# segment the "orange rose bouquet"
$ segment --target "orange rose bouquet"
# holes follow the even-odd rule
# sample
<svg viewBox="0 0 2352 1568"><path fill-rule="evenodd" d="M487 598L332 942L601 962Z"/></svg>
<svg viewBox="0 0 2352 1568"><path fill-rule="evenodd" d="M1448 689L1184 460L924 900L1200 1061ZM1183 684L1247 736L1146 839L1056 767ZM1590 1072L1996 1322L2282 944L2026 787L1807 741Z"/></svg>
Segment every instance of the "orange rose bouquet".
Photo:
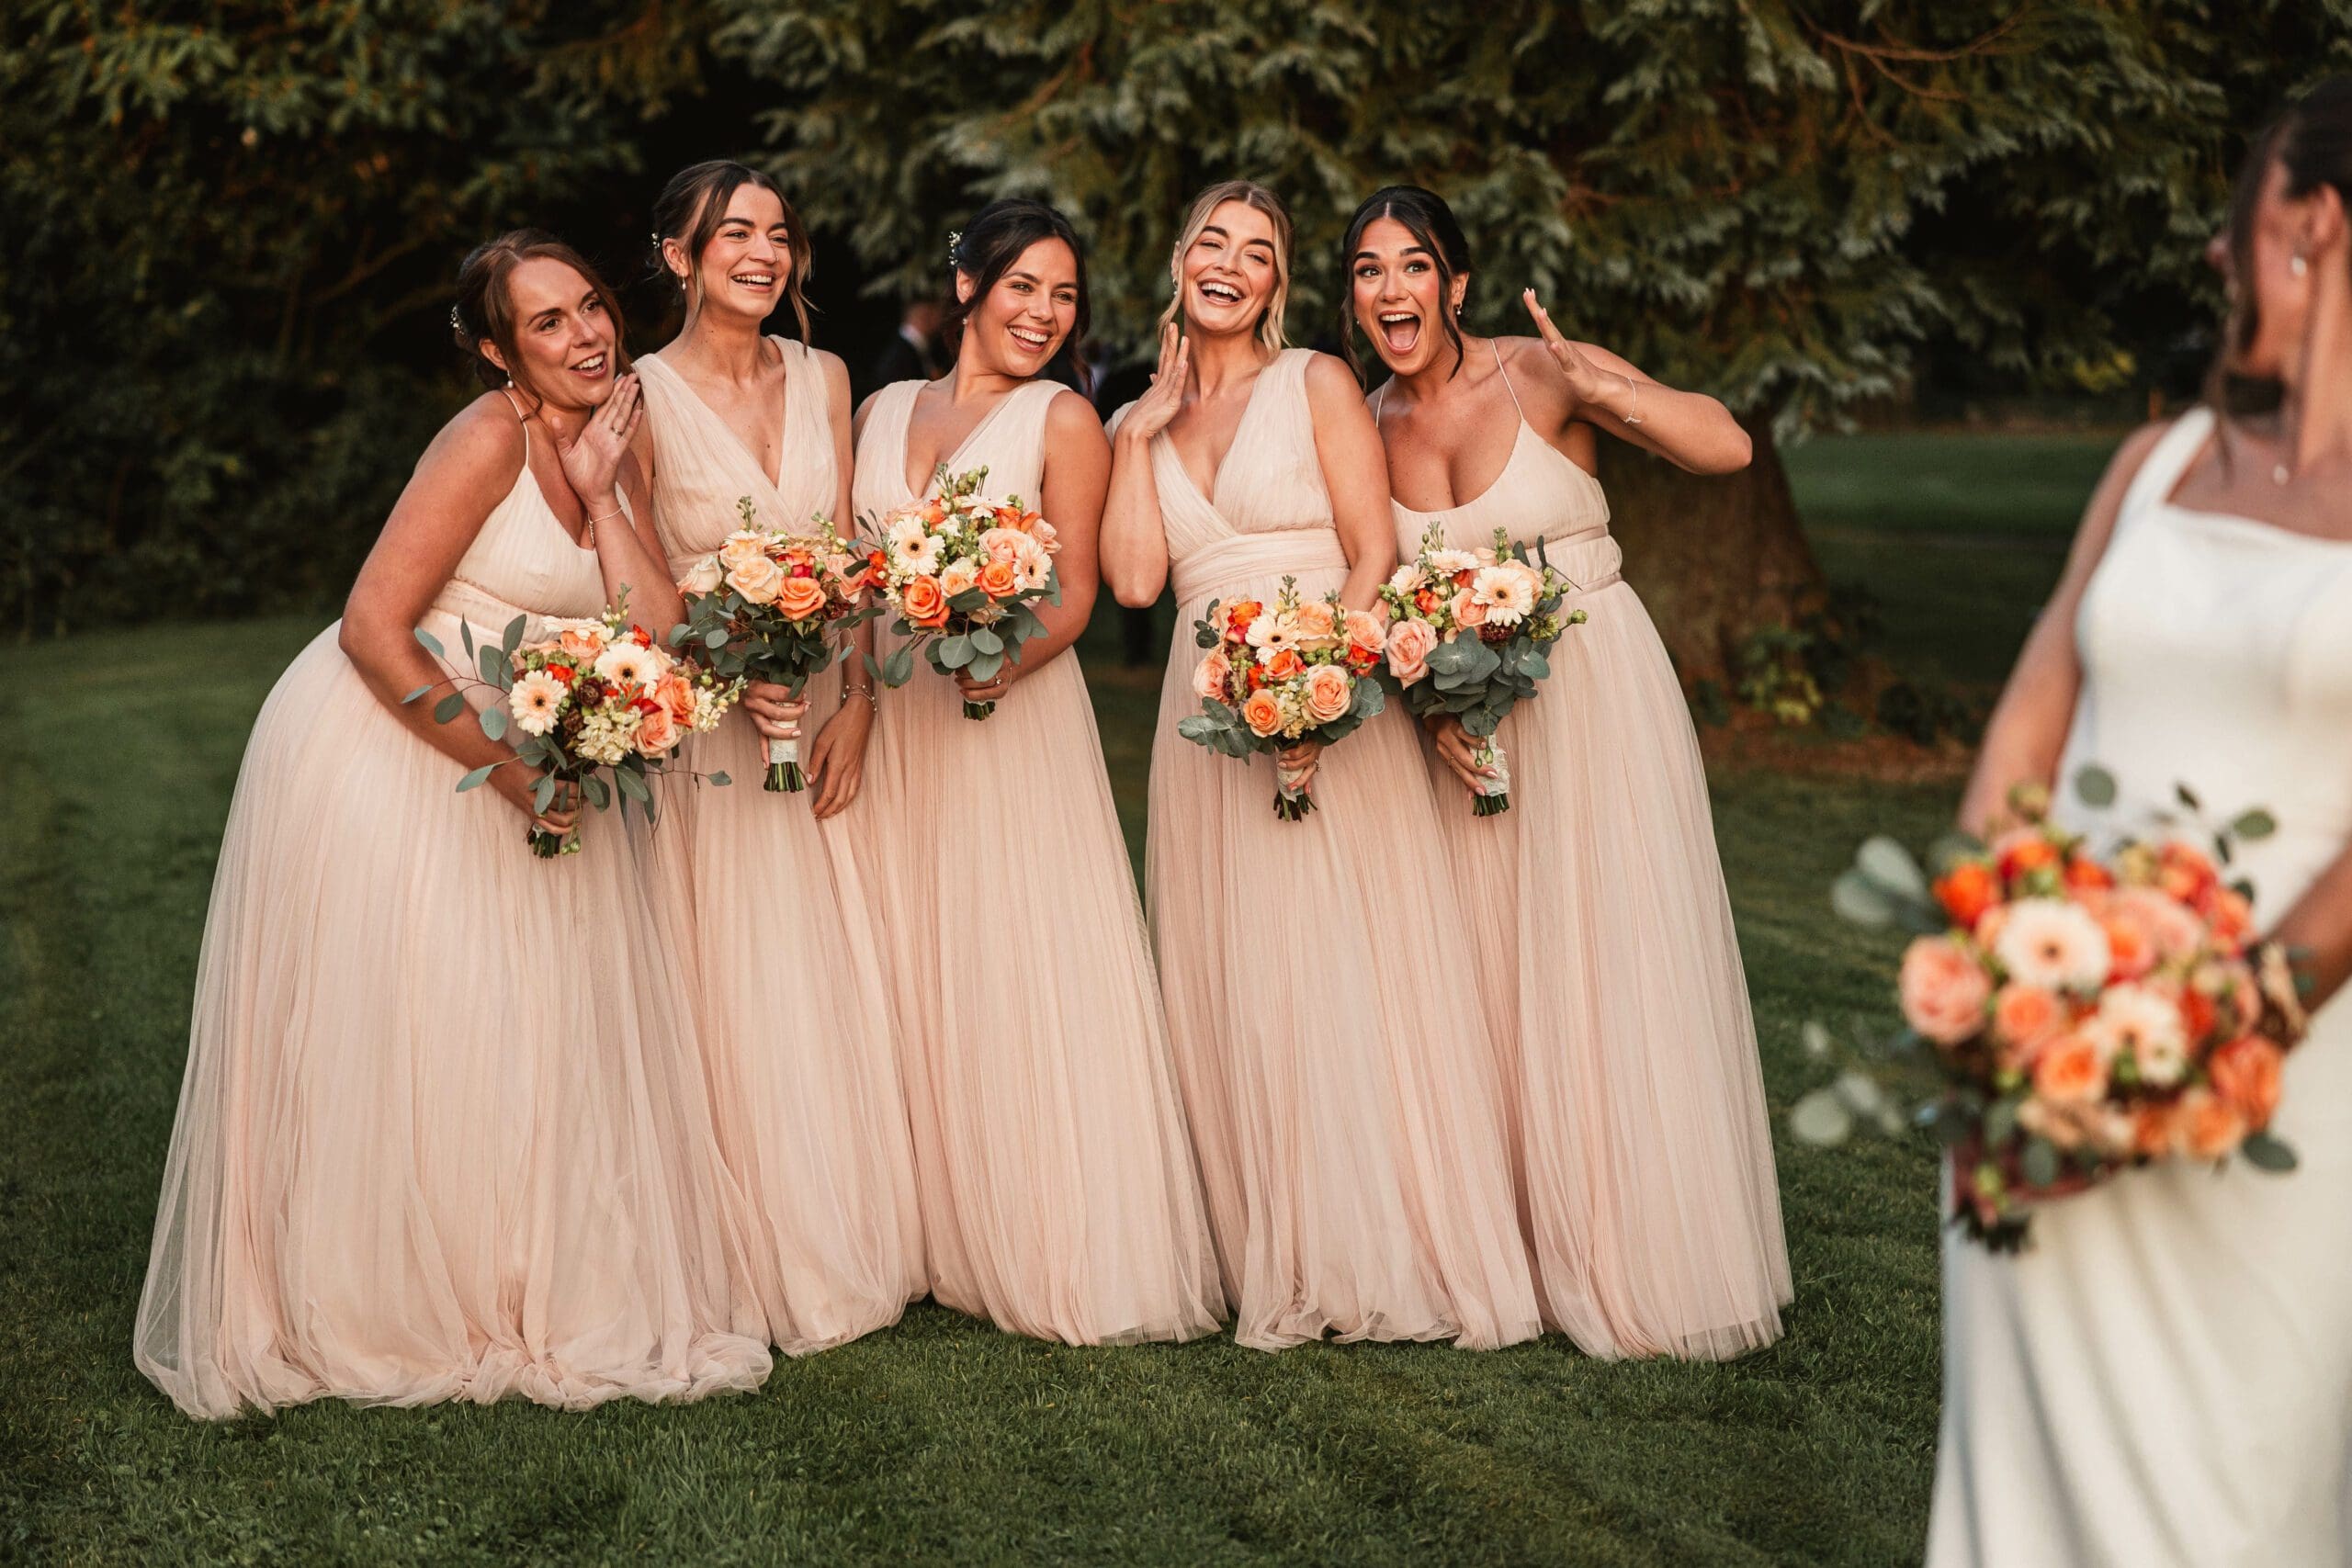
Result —
<svg viewBox="0 0 2352 1568"><path fill-rule="evenodd" d="M1059 547L1053 525L1014 496L992 500L979 493L986 468L951 477L943 465L937 476L938 497L904 505L877 519L871 571L895 617L892 629L907 640L879 662L876 674L893 688L910 680L916 649L945 677L967 672L978 682L992 679L1008 660L1018 662L1021 645L1046 632L1034 605L1039 601L1060 604L1060 583L1052 561ZM993 702L964 703L965 717L982 720L994 709Z"/></svg>
<svg viewBox="0 0 2352 1568"><path fill-rule="evenodd" d="M1245 759L1254 751L1276 753L1304 739L1327 744L1345 737L1385 705L1374 673L1384 655L1385 631L1376 615L1345 609L1335 592L1320 600L1301 600L1294 579L1286 578L1272 607L1252 599L1212 603L1195 626L1196 642L1206 651L1194 674L1202 712L1179 721L1179 736L1225 755ZM1308 791L1279 764L1275 812L1282 820L1297 821L1314 808Z"/></svg>
<svg viewBox="0 0 2352 1568"><path fill-rule="evenodd" d="M1402 563L1379 592L1391 614L1381 678L1417 717L1452 713L1480 743L1472 754L1478 766L1495 769L1495 776L1481 783L1473 799L1474 816L1492 816L1510 809L1508 765L1496 734L1502 718L1550 672L1548 651L1567 628L1587 620L1586 611L1562 608L1575 584L1498 529L1494 547L1470 551L1447 547L1441 525L1430 526L1415 558Z"/></svg>
<svg viewBox="0 0 2352 1568"><path fill-rule="evenodd" d="M462 679L432 710L435 721L448 724L469 709L466 688L487 688L495 697L475 714L483 734L513 744L514 763L539 771L534 809L545 813L567 784L598 810L635 802L651 821L657 812L649 777L663 769L687 734L710 731L741 694L741 682L726 682L672 656L619 605L599 619L548 619L539 640L524 641L530 618L519 615L508 625L499 644L475 645L470 626L460 623L465 649L481 677ZM578 852L578 832L555 835L531 826L528 845L542 859ZM456 786L461 793L481 785L503 761L467 772ZM414 636L436 659L448 659L439 640L420 627ZM417 701L435 688L428 684L406 694L404 702ZM725 785L726 774L713 773L709 782Z"/></svg>
<svg viewBox="0 0 2352 1568"><path fill-rule="evenodd" d="M754 502L747 496L737 502L743 526L729 536L718 550L695 562L680 584L687 619L670 633L671 645L695 649L722 680L753 679L786 686L797 698L808 678L833 666L849 649L842 633L875 612L864 604L870 573L867 560L853 552L822 514L812 518L813 532L793 533L753 528ZM765 790L796 793L806 788L797 738L767 740Z"/></svg>
<svg viewBox="0 0 2352 1568"><path fill-rule="evenodd" d="M1894 1133L1909 1119L1935 1130L1952 1153L1956 1224L1997 1251L2024 1244L2033 1205L2070 1195L2130 1168L2172 1157L2217 1162L2236 1155L2267 1172L2292 1169L2294 1154L2267 1130L2278 1103L2284 1055L2303 1034L2304 1014L2285 951L2253 939L2250 886L2223 880L2233 840L2260 839L2275 829L2267 813L2249 811L2213 835L2211 854L2183 840L2126 840L2102 858L2047 818L2047 792L2018 792L2015 825L1989 845L1958 836L1939 845L1934 879L1894 840L1872 838L1832 889L1834 908L1860 925L1913 931L1895 984L1905 1028L1890 1041L1857 1050L1808 1023L1805 1044L1815 1056L1848 1058L1837 1084L1804 1096L1791 1111L1792 1131L1804 1142L1836 1145L1861 1123ZM2087 802L2113 800L2113 779L2090 768L2076 782Z"/></svg>

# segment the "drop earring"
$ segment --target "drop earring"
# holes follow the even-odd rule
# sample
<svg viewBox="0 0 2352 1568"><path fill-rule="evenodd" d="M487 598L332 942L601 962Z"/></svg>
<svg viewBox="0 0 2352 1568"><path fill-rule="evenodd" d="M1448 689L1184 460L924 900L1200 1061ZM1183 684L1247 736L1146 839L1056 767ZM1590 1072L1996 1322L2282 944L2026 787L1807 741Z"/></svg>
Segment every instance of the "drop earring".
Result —
<svg viewBox="0 0 2352 1568"><path fill-rule="evenodd" d="M2290 262L2290 268L2291 275L2298 278L2305 276L2308 272L2308 262L2306 256L2299 251L2291 254Z"/></svg>

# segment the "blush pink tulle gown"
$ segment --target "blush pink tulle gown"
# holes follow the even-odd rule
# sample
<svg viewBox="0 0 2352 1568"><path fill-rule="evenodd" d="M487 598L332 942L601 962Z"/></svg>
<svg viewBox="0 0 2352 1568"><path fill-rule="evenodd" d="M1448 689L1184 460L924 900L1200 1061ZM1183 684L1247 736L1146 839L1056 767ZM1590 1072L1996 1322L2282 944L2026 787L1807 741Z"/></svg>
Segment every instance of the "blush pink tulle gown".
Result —
<svg viewBox="0 0 2352 1568"><path fill-rule="evenodd" d="M665 1401L758 1385L770 1369L757 1307L741 1280L741 1204L720 1168L680 973L655 932L641 869L617 818L588 812L582 853L541 862L526 849L525 819L489 789L456 794L460 765L402 727L361 681L329 626L288 667L261 711L247 749L218 863L194 997L189 1053L135 1333L136 1364L189 1416L220 1417L329 1397L390 1405L515 1395L573 1409L619 1396ZM460 620L494 643L514 616L592 616L605 603L596 558L570 540L526 463L422 623L458 660Z"/></svg>
<svg viewBox="0 0 2352 1568"><path fill-rule="evenodd" d="M963 718L959 691L918 657L908 685L884 694L865 798L852 813L862 863L882 897L934 1297L1014 1332L1079 1344L1186 1339L1216 1330L1221 1293L1194 1165L1172 1077L1160 1000L1087 690L1075 656L1066 652L1019 681L985 721ZM954 472L987 466L986 494L1040 498L1047 409L1063 388L1039 380L1006 394L946 463ZM869 407L856 457L855 508L865 520L918 498L907 482L907 432L920 381L887 387Z"/></svg>
<svg viewBox="0 0 2352 1568"><path fill-rule="evenodd" d="M754 1216L752 1276L775 1343L792 1355L827 1348L893 1322L926 1287L912 1156L882 967L876 901L855 866L851 841L867 810L862 804L820 823L810 811L816 795L765 792L765 743L740 706L710 736L691 739L684 756L697 772L728 773L728 786L666 792L673 808L650 834L664 916L691 976L721 1148ZM741 526L738 498L753 500L757 527L803 530L836 506L839 476L823 365L797 341L774 338L787 365L779 477L773 483L747 448L658 353L638 362L653 444L656 524L675 575ZM842 701L838 670L809 680L802 755Z"/></svg>
<svg viewBox="0 0 2352 1568"><path fill-rule="evenodd" d="M1512 808L1481 819L1458 779L1432 757L1445 859L1462 880L1487 1019L1504 1048L1521 1193L1545 1322L1596 1357L1732 1358L1777 1339L1791 1289L1754 1028L1715 844L1704 774L1684 699L1657 632L1620 566L1600 484L1521 420L1503 473L1473 501L1439 513L1396 506L1401 552L1409 558L1433 522L1454 547L1491 547L1498 527L1544 553L1581 591L1569 601L1590 616L1555 645L1549 679L1502 724Z"/></svg>
<svg viewBox="0 0 2352 1568"><path fill-rule="evenodd" d="M1180 614L1153 750L1148 874L1170 1024L1241 1344L1272 1349L1329 1335L1346 1339L1453 1339L1469 1348L1509 1345L1539 1333L1536 1301L1514 1208L1498 1059L1471 987L1476 980L1454 886L1433 867L1437 812L1408 717L1394 707L1324 752L1312 789L1317 810L1298 823L1276 819L1272 761L1235 761L1177 738L1177 720L1197 711L1192 625L1214 600L1250 596L1271 604L1286 574L1310 597L1340 587L1348 572L1315 444L1305 379L1311 352L1293 348L1264 367L1209 496L1200 494L1163 432L1149 446Z"/></svg>

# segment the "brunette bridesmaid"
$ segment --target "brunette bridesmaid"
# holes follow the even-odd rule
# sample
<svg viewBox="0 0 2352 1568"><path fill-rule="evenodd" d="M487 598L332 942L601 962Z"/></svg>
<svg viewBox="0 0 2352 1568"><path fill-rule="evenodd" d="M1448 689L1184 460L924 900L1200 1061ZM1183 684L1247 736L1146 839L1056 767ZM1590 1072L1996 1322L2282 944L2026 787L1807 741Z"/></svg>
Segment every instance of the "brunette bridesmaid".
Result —
<svg viewBox="0 0 2352 1568"><path fill-rule="evenodd" d="M1432 525L1461 549L1491 546L1498 529L1544 553L1579 589L1571 601L1590 617L1555 646L1550 679L1501 728L1512 809L1478 818L1466 795L1489 775L1456 718L1430 724L1442 795L1442 861L1464 884L1488 1023L1505 1049L1521 1194L1546 1322L1594 1356L1729 1358L1773 1341L1791 1292L1752 1020L1713 832L1704 776L1684 700L1657 633L1620 567L1595 467L1596 431L1630 442L1697 473L1734 472L1748 462L1749 440L1718 401L1658 384L1608 350L1565 339L1530 290L1523 301L1539 335L1481 340L1457 324L1471 267L1466 241L1445 203L1419 186L1380 190L1353 215L1344 246L1352 290L1342 330L1361 327L1393 376L1370 400L1388 457L1399 547L1410 553Z"/></svg>
<svg viewBox="0 0 2352 1568"><path fill-rule="evenodd" d="M334 625L312 640L277 684L254 725L219 859L198 979L187 1064L134 1343L138 1366L188 1415L219 1418L327 1397L392 1405L517 1395L573 1409L618 1396L672 1400L759 1384L770 1368L756 1305L740 1284L741 1213L715 1148L683 986L654 926L638 862L616 818L588 822L581 853L542 862L525 846L535 779L471 721L437 725L412 689L446 690L459 671L460 624L493 644L518 614L537 639L552 617L592 617L625 592L647 625L668 626L678 605L648 524L644 483L627 450L638 410L611 296L571 247L527 230L483 245L464 265L451 324L488 390L444 428L420 461ZM458 795L458 776L494 763L488 787ZM451 660L426 652L416 628L436 637Z"/></svg>
<svg viewBox="0 0 2352 1568"><path fill-rule="evenodd" d="M1089 318L1082 250L1066 220L1036 202L1000 201L984 209L954 243L956 362L946 378L888 386L861 409L854 493L865 518L931 494L936 470L988 469L985 493L1020 496L1058 530L1061 604L1041 608L1048 630L989 683L946 680L918 660L910 683L886 695L856 839L885 915L934 1296L1023 1335L1081 1344L1194 1338L1217 1327L1221 1296L1198 1183L1172 1077L1160 1002L1086 686L1069 646L1085 626L1096 592L1095 538L1110 457L1087 400L1040 375L1062 350L1081 342ZM998 705L983 721L963 717L965 699Z"/></svg>
<svg viewBox="0 0 2352 1568"><path fill-rule="evenodd" d="M1305 746L1283 761L1306 769L1318 810L1298 823L1276 819L1274 768L1261 758L1244 765L1177 739L1176 721L1198 709L1191 624L1215 600L1272 600L1287 576L1309 597L1338 589L1347 605L1366 610L1397 558L1382 449L1351 374L1338 359L1283 344L1291 223L1277 197L1237 180L1210 187L1193 205L1174 250L1160 370L1149 393L1114 417L1115 457L1103 531L1104 576L1124 604L1151 604L1172 572L1180 626L1163 690L1150 787L1149 891L1172 1035L1241 1344L1272 1349L1323 1336L1505 1346L1539 1332L1536 1301L1514 1209L1498 1054L1469 989L1476 983L1452 881L1431 873L1438 810L1408 717L1387 711L1319 759Z"/></svg>
<svg viewBox="0 0 2352 1568"><path fill-rule="evenodd" d="M736 781L727 788L667 792L673 813L653 833L654 853L667 873L664 908L691 972L721 1146L754 1214L752 1276L775 1343L793 1355L834 1346L894 1321L926 1288L910 1144L895 1055L872 897L851 854L849 807L858 795L877 696L861 659L812 679L800 700L784 687L757 684L715 734L689 743L693 766ZM738 163L707 162L671 179L654 207L662 267L684 293L686 316L678 338L639 364L649 417L651 496L670 572L679 578L742 525L738 500L750 498L756 528L806 530L821 515L849 532L850 400L842 361L808 346L808 243L796 213L773 180ZM795 734L810 730L806 795L763 791L765 737ZM763 322L788 304L800 337L763 336Z"/></svg>

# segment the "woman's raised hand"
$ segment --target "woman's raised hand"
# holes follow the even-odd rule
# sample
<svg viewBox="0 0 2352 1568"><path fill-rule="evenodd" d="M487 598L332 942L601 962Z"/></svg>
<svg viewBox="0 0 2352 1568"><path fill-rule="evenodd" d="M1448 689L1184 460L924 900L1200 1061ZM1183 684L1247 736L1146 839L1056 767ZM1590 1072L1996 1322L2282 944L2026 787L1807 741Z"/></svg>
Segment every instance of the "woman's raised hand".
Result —
<svg viewBox="0 0 2352 1568"><path fill-rule="evenodd" d="M1146 443L1168 426L1182 407L1189 368L1189 346L1173 321L1162 329L1160 354L1158 367L1146 392L1129 408L1120 432Z"/></svg>
<svg viewBox="0 0 2352 1568"><path fill-rule="evenodd" d="M643 413L638 377L632 373L619 378L613 391L571 441L557 440L564 475L577 496L594 512L607 509L616 502L617 472Z"/></svg>
<svg viewBox="0 0 2352 1568"><path fill-rule="evenodd" d="M1603 370L1559 333L1532 288L1523 290L1522 301L1537 329L1540 339L1567 380L1570 391L1579 403L1598 402L1604 389L1612 384L1611 374Z"/></svg>

